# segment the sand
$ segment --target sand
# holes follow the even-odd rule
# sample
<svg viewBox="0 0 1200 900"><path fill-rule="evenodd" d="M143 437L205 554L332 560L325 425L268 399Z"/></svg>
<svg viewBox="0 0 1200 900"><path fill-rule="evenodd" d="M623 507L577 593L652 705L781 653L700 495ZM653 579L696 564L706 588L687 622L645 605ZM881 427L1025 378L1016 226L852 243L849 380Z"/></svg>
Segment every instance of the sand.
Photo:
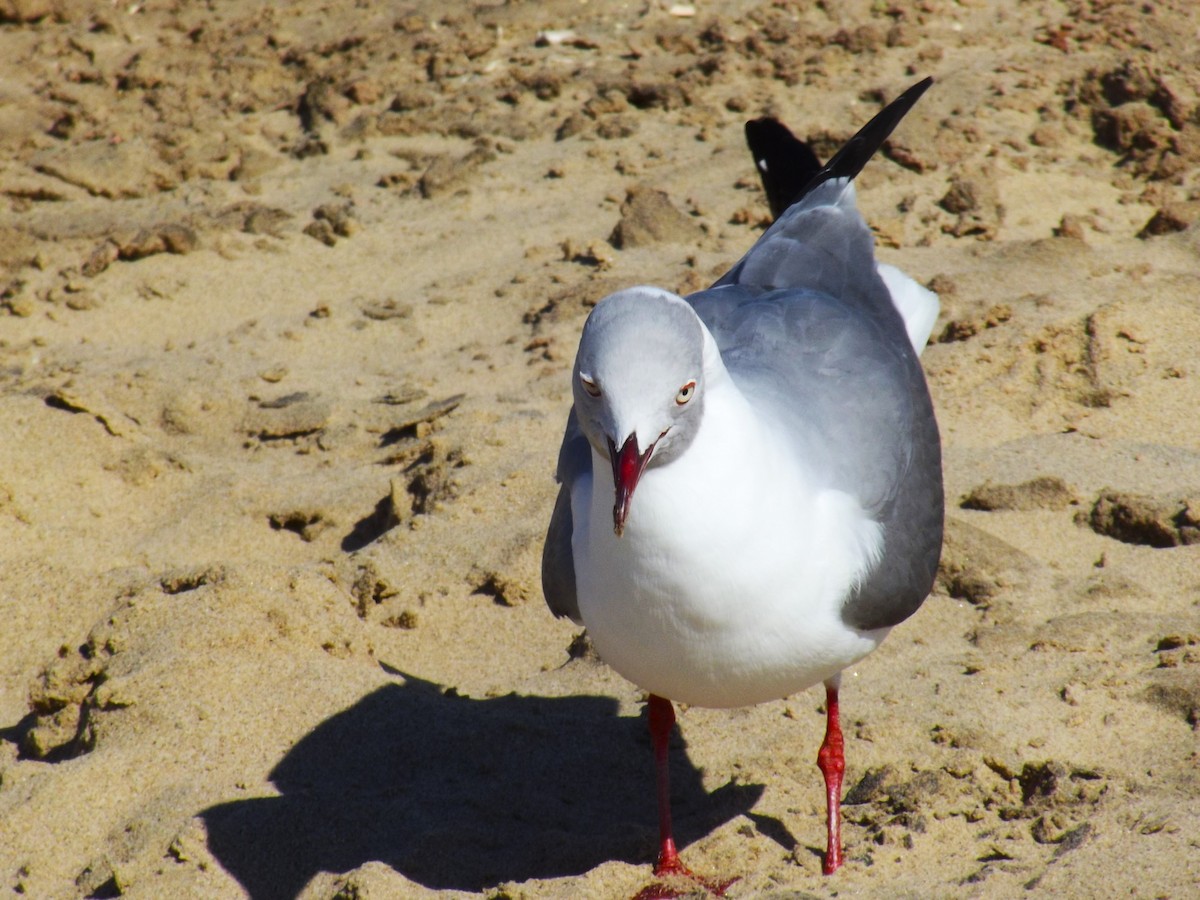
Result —
<svg viewBox="0 0 1200 900"><path fill-rule="evenodd" d="M551 617L540 596L538 566L575 344L590 304L617 287L650 282L683 292L705 286L753 242L769 216L740 132L746 118L775 113L826 156L889 98L928 73L938 81L859 181L860 204L878 235L879 255L940 292L944 311L923 357L944 438L948 525L942 572L924 608L844 678L847 865L822 877L823 798L815 757L824 727L820 689L743 711L682 710L674 763L676 825L685 861L700 873L737 878L728 897L1192 897L1200 880L1200 368L1200 56L1192 2L835 4L483 3L448 15L438 3L132 3L8 0L0 12L0 890L26 897L628 898L650 883L657 830L641 693L588 654L576 627Z"/></svg>

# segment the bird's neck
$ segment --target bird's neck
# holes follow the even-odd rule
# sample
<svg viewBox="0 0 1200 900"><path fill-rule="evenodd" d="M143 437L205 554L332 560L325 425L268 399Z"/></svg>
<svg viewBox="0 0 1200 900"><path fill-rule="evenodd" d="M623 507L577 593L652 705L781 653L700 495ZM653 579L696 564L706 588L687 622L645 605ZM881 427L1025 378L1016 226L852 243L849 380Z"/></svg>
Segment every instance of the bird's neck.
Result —
<svg viewBox="0 0 1200 900"><path fill-rule="evenodd" d="M703 321L699 320L703 338L702 360L703 364L703 375L706 392L721 391L728 387L736 389L725 365L715 340Z"/></svg>

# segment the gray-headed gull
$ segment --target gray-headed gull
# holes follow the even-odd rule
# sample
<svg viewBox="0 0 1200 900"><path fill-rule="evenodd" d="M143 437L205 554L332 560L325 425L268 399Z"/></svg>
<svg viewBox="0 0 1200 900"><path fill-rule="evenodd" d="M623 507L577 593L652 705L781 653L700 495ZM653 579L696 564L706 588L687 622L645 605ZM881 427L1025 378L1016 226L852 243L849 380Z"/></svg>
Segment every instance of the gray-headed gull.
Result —
<svg viewBox="0 0 1200 900"><path fill-rule="evenodd" d="M844 764L838 709L839 673L876 649L892 628L916 612L932 587L942 543L943 497L939 433L919 357L937 314L937 297L892 267L876 264L871 233L856 208L853 179L930 84L926 78L886 107L824 166L782 147L759 152L752 123L746 131L761 172L794 159L805 175L800 183L763 178L778 218L738 263L712 287L683 298L656 287L631 287L599 302L585 324L572 374L573 402L558 460L559 493L545 544L542 575L550 610L584 625L602 660L649 693L649 722L656 761L661 842L655 875L686 873L672 840L666 746L675 719L671 700L704 707L736 707L781 698L823 681L828 725L818 757L827 792L827 875L841 865L840 798Z"/></svg>

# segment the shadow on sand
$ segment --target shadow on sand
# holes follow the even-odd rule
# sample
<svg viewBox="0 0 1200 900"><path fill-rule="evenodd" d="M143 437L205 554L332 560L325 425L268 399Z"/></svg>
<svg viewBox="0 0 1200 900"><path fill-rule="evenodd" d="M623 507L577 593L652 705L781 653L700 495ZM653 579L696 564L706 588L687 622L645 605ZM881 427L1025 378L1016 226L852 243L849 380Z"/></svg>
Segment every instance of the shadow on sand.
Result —
<svg viewBox="0 0 1200 900"><path fill-rule="evenodd" d="M327 720L300 741L276 766L270 777L282 796L231 801L203 811L211 851L255 900L294 897L317 872L348 872L370 861L381 861L428 888L476 891L507 881L577 875L611 859L647 864L647 876L658 847L652 756L644 717L618 717L616 700L599 696L545 697L512 695L479 701L408 676L404 683L384 686ZM676 840L681 848L728 820L749 811L764 790L760 785L727 785L708 795L676 732L672 740L672 787Z"/></svg>

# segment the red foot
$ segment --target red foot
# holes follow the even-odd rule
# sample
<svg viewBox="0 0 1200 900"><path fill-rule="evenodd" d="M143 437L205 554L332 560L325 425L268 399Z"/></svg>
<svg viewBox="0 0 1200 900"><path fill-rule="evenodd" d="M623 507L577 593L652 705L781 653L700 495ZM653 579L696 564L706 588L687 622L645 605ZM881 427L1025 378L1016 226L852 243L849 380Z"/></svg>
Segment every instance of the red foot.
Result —
<svg viewBox="0 0 1200 900"><path fill-rule="evenodd" d="M664 841L654 869L655 876L662 877L680 875L691 878L695 876L685 867L680 860L672 838L668 837Z"/></svg>

